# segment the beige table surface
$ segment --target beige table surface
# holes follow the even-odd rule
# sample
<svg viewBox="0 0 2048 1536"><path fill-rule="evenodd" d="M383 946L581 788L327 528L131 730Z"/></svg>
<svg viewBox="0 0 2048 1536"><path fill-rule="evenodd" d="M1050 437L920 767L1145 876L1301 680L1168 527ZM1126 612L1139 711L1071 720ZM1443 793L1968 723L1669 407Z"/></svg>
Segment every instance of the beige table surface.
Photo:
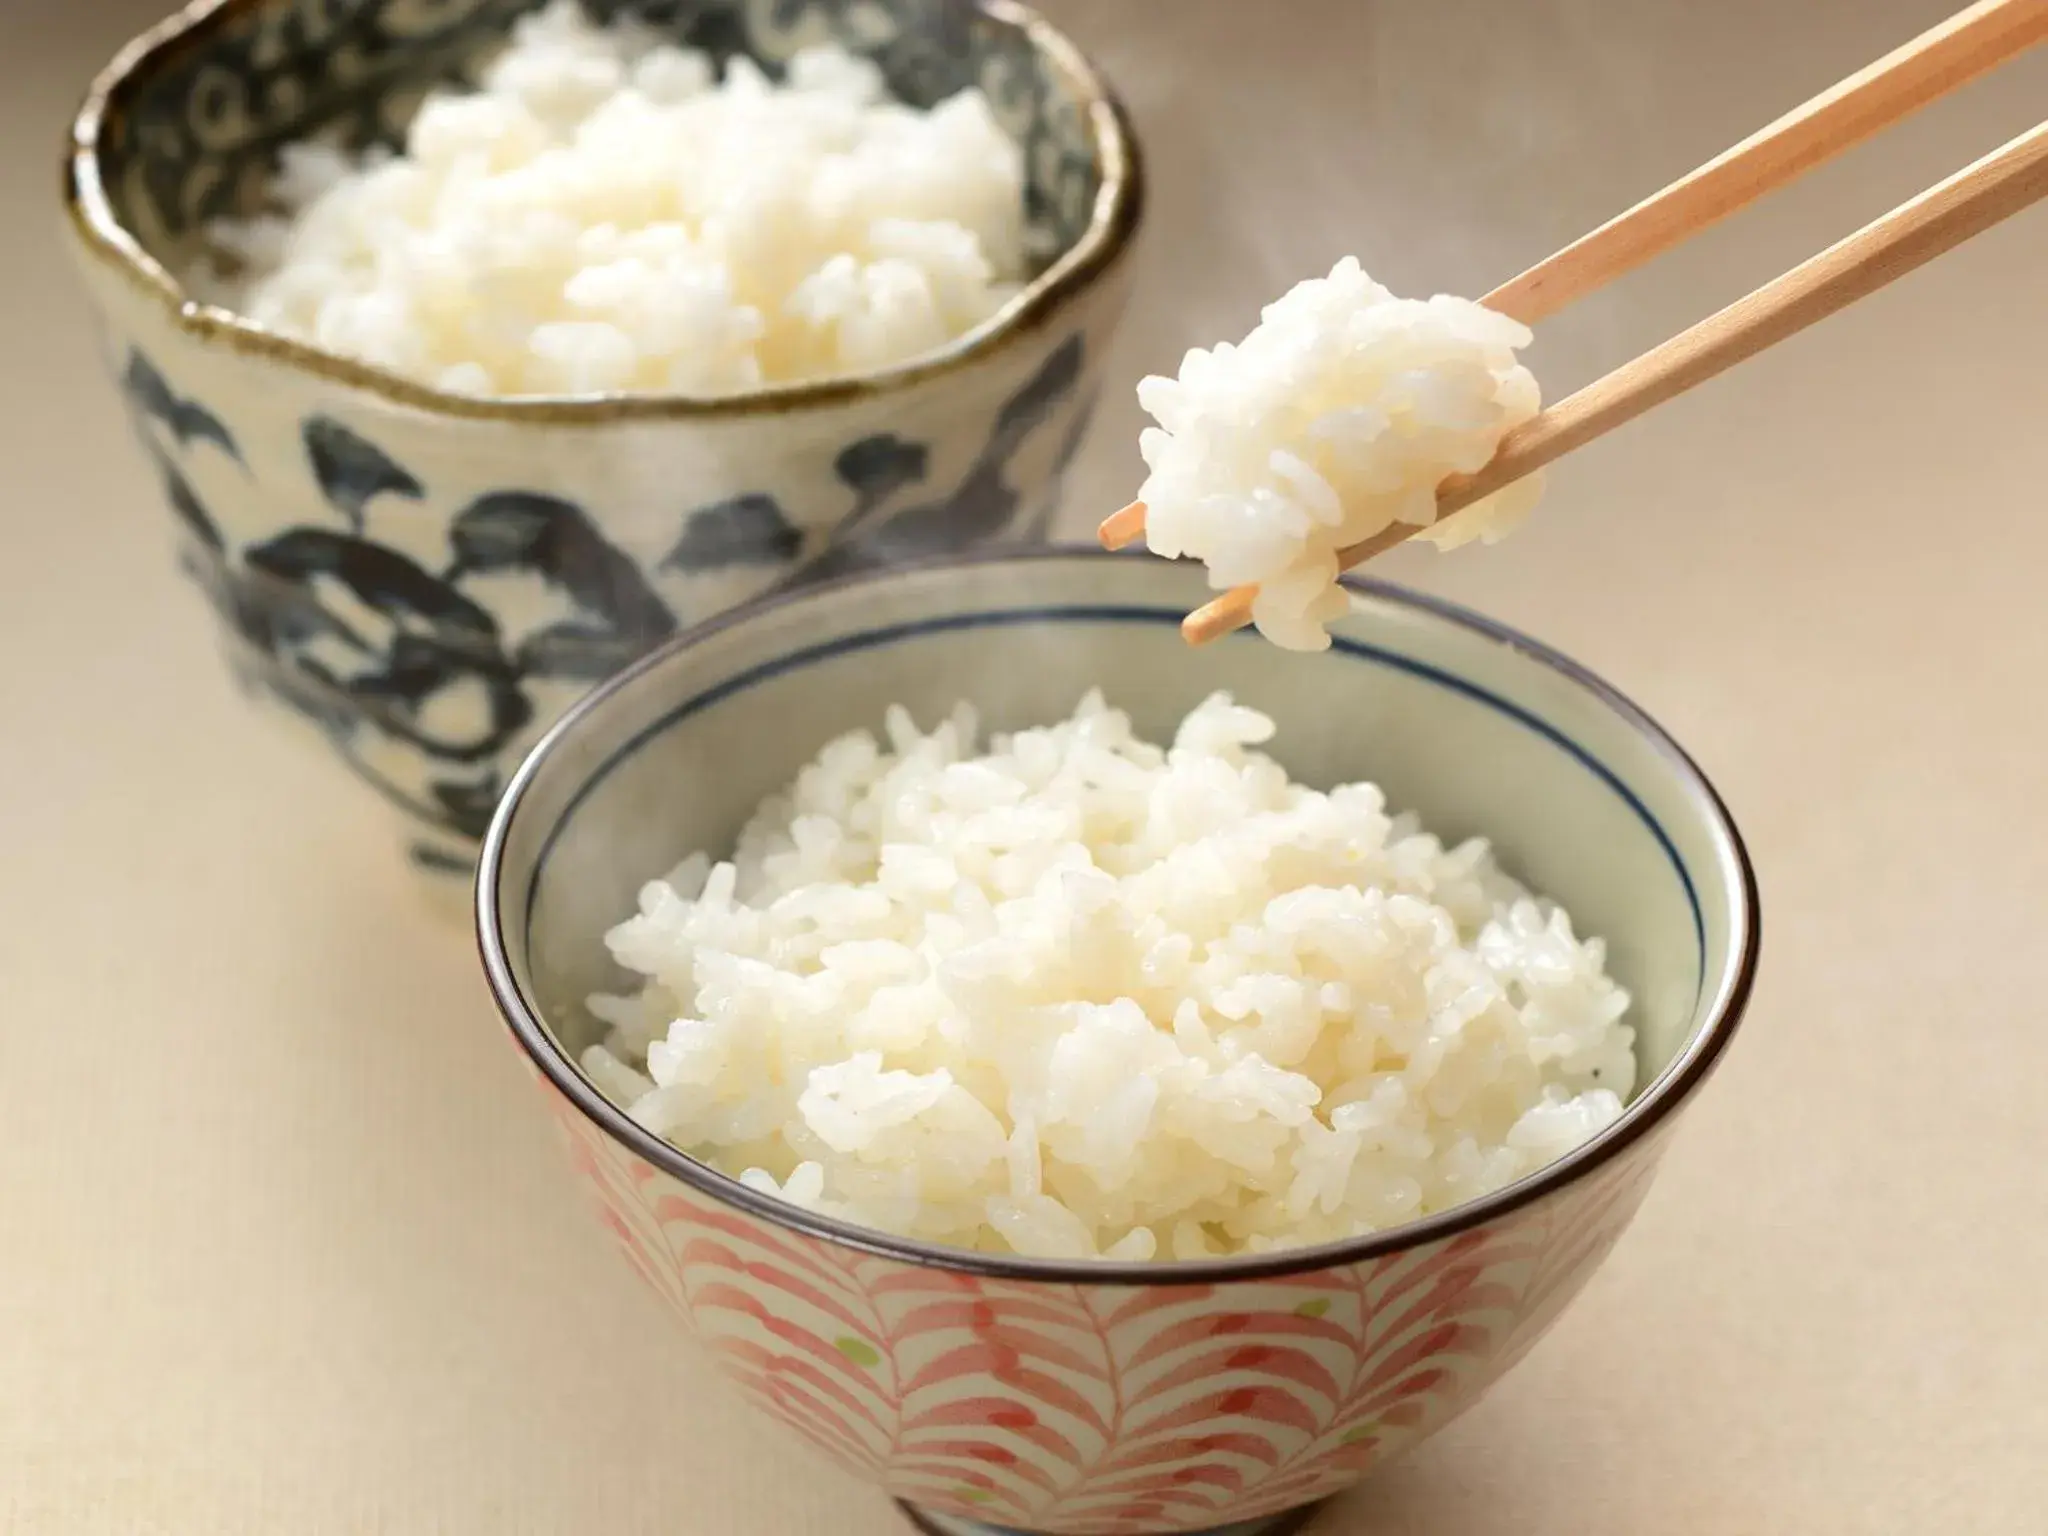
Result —
<svg viewBox="0 0 2048 1536"><path fill-rule="evenodd" d="M147 0L0 0L0 981L0 1528L8 1532L894 1533L886 1502L828 1469L783 1460L780 1433L736 1410L593 1231L484 996L462 936L421 922L379 810L234 698L172 555L172 527L126 438L54 234L54 138L84 77L155 9ZM1556 1333L1477 1410L1321 1518L1331 1536L2048 1532L2048 1022L2041 979L2048 956L2048 602L2048 208L2041 208L1569 463L1536 526L1497 551L1396 557L1386 568L1523 625L1604 671L1666 721L1719 781L1754 844L1769 914L1763 981L1739 1047L1692 1115L1638 1224ZM1399 289L1478 291L1939 16L1945 0L1068 0L1052 7L1119 77L1150 139L1157 186L1146 278L1116 367L1129 379L1249 324L1258 302L1349 251ZM2048 101L2048 55L2015 67L1547 328L1535 362L1555 392L1572 387L2032 123ZM1135 407L1118 392L1081 466L1076 528L1134 484Z"/></svg>

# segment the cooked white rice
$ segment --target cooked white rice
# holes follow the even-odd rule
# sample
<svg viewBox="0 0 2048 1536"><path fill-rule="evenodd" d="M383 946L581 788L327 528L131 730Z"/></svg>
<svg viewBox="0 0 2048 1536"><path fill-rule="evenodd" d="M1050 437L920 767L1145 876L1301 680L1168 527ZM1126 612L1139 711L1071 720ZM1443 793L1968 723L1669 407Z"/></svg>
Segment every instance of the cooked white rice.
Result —
<svg viewBox="0 0 2048 1536"><path fill-rule="evenodd" d="M1336 587L1337 552L1399 522L1425 526L1434 520L1436 488L1449 474L1475 472L1492 457L1503 434L1539 410L1539 386L1514 353L1532 339L1526 327L1469 300L1441 295L1425 301L1396 299L1347 257L1326 278L1304 281L1263 310L1261 322L1238 344L1188 351L1176 378L1148 377L1139 384L1139 401L1159 424L1142 433L1147 542L1158 555L1199 558L1217 589L1258 583L1254 621L1267 637L1291 649L1317 650L1329 644L1324 625L1347 612L1347 597ZM1446 548L1477 538L1490 542L1511 530L1541 495L1540 477L1531 475L1420 535Z"/></svg>
<svg viewBox="0 0 2048 1536"><path fill-rule="evenodd" d="M473 93L435 94L416 113L401 156L356 158L310 142L285 150L278 192L284 215L215 228L216 243L245 265L211 297L269 328L459 393L483 395L657 390L716 395L777 381L876 369L930 352L996 313L1025 269L1021 149L998 126L986 96L971 88L923 112L891 99L873 63L831 46L798 53L779 86L741 57L717 81L711 60L627 23L599 29L569 0L522 20Z"/></svg>
<svg viewBox="0 0 2048 1536"><path fill-rule="evenodd" d="M613 957L648 980L638 995L589 1000L610 1034L583 1055L584 1071L646 1127L762 1192L869 1227L959 1246L1051 1258L1192 1259L1358 1236L1468 1201L1532 1172L1616 1120L1634 1082L1627 995L1604 974L1602 942L1576 938L1567 914L1505 877L1478 839L1447 850L1363 783L1312 791L1252 747L1272 736L1273 722L1219 694L1191 713L1166 751L1134 737L1128 718L1091 693L1068 722L993 739L983 755L967 706L926 736L893 707L882 743L865 731L836 739L748 824L730 863L697 857L642 891L638 913L607 935Z"/></svg>

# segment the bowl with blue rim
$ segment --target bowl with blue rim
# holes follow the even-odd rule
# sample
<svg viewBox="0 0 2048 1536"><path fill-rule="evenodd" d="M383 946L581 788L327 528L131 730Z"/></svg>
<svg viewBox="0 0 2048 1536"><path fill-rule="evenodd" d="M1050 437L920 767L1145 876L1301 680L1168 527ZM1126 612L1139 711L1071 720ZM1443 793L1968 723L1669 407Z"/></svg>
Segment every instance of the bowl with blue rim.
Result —
<svg viewBox="0 0 2048 1536"><path fill-rule="evenodd" d="M1759 961L1760 916L1755 877L1732 819L1703 774L1665 732L1611 686L1541 644L1464 610L1364 581L1326 653L1282 656L1248 633L1198 651L1182 643L1178 620L1208 595L1198 570L1140 556L1051 549L973 554L821 584L738 610L669 642L577 703L523 764L501 802L479 861L476 911L483 965L509 1034L610 1236L635 1271L686 1322L698 1363L678 1356L679 1383L714 1372L797 1438L902 1503L917 1526L948 1535L1152 1536L1163 1531L1276 1536L1467 1409L1539 1340L1624 1235L1680 1122L1738 1029ZM1508 873L1563 904L1630 995L1637 1082L1618 1119L1557 1160L1476 1200L1339 1243L1187 1261L1052 1260L962 1249L861 1227L744 1184L647 1131L579 1065L606 1033L585 999L635 990L604 942L649 883L694 854L727 857L750 814L841 732L878 727L894 704L927 729L967 700L992 732L1063 720L1096 687L1155 742L1216 689L1274 719L1270 751L1296 779L1321 788L1368 779L1447 842L1485 836Z"/></svg>
<svg viewBox="0 0 2048 1536"><path fill-rule="evenodd" d="M923 106L978 85L1024 153L1024 220L1035 269L1000 313L942 348L897 367L704 398L659 393L481 398L449 393L266 329L194 295L213 224L268 208L282 146L308 140L356 150L396 144L428 90L468 79L542 0L200 0L128 46L91 85L65 151L68 227L128 414L169 507L183 567L210 606L233 677L396 811L412 863L458 891L507 776L536 738L586 688L688 625L791 582L933 551L1042 540L1097 394L1107 342L1121 315L1144 196L1137 144L1121 106L1092 64L1038 15L1003 0L585 0L596 20L630 17L721 62L743 54L774 76L801 46L833 41L874 60L896 97Z"/></svg>

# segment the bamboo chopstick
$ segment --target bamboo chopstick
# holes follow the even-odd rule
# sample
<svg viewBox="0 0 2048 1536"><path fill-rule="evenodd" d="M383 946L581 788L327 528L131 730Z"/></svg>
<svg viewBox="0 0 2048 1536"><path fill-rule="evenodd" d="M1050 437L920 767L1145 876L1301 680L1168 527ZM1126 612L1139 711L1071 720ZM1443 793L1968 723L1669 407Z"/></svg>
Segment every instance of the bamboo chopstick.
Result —
<svg viewBox="0 0 2048 1536"><path fill-rule="evenodd" d="M2048 0L1980 0L1805 102L1718 156L1496 288L1481 303L1530 325L1648 262L1699 232L2048 38ZM1145 505L1135 500L1103 520L1097 534L1106 548L1121 549L1144 537Z"/></svg>
<svg viewBox="0 0 2048 1536"><path fill-rule="evenodd" d="M2048 38L2048 0L1980 0L1792 110L1711 160L1497 288L1480 301L1488 307L1532 326L1709 227Z"/></svg>
<svg viewBox="0 0 2048 1536"><path fill-rule="evenodd" d="M1448 477L1438 494L1438 519L1470 504L1864 297L2048 194L2048 122L2044 122L1797 267L1577 392L1505 435L1495 458L1474 475ZM1204 644L1249 622L1255 589L1241 586L1191 613L1181 628L1190 644ZM1420 529L1404 523L1338 553L1343 569L1384 551Z"/></svg>

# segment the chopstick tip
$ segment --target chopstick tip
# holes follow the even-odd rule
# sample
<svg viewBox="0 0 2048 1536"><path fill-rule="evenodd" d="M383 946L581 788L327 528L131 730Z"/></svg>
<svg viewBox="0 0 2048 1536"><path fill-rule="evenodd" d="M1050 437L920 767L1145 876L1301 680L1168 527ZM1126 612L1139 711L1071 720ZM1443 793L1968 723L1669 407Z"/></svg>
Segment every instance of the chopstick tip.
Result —
<svg viewBox="0 0 2048 1536"><path fill-rule="evenodd" d="M1184 642L1193 647L1204 646L1233 632L1250 622L1255 588L1244 587L1233 589L1194 610L1184 618L1180 627Z"/></svg>
<svg viewBox="0 0 2048 1536"><path fill-rule="evenodd" d="M1146 507L1143 501L1133 501L1103 520L1098 529L1098 536L1103 547L1112 551L1120 550L1137 542L1144 536Z"/></svg>

